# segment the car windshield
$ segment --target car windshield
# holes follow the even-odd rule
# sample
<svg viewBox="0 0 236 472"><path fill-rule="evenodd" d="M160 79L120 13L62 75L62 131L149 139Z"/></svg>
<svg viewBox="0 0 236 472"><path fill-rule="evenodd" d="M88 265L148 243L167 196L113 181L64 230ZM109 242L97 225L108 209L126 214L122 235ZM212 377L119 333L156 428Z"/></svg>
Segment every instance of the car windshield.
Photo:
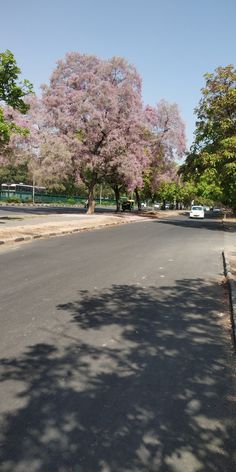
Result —
<svg viewBox="0 0 236 472"><path fill-rule="evenodd" d="M201 206L193 206L192 209L194 212L195 210L199 211L203 210L203 207Z"/></svg>

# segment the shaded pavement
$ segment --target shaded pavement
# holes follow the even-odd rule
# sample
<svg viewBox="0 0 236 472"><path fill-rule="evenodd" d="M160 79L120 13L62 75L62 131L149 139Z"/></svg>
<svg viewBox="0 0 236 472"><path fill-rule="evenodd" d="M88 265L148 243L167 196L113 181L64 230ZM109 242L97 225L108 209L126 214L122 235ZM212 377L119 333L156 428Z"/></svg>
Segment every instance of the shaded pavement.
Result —
<svg viewBox="0 0 236 472"><path fill-rule="evenodd" d="M184 471L234 471L236 463L235 446L235 390L227 390L232 381L229 365L230 353L225 347L220 328L217 324L216 315L218 304L216 287L200 280L180 280L172 290L167 287L145 289L125 285L115 286L105 292L92 295L81 293L78 302L69 303L57 307L72 325L67 332L60 332L60 350L56 344L41 343L31 346L19 358L2 361L1 381L19 383L18 392L21 406L16 413L5 415L5 427L2 432L7 440L1 458L3 462L2 471L7 472L28 470L44 472L95 471L158 471L162 472ZM114 336L106 335L109 328L113 328ZM95 331L97 340L95 344L92 335ZM22 436L22 423L25 431Z"/></svg>

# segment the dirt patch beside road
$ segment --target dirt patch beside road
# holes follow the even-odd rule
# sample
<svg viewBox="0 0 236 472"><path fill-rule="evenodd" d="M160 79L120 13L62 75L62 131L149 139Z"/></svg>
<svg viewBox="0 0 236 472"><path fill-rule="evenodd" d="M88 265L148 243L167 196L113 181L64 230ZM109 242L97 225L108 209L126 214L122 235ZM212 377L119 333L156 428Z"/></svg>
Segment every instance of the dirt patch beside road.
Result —
<svg viewBox="0 0 236 472"><path fill-rule="evenodd" d="M89 222L89 218L86 222L82 221L75 220L56 222L47 222L41 223L37 225L30 224L22 226L18 226L2 228L0 230L0 240L4 240L5 242L9 242L15 238L24 237L30 236L31 237L38 235L42 237L52 235L52 233L58 234L63 234L63 232L72 232L75 230L81 230L99 227L100 226L119 224L123 222L120 218L114 217L106 217L100 217L95 220L94 219Z"/></svg>

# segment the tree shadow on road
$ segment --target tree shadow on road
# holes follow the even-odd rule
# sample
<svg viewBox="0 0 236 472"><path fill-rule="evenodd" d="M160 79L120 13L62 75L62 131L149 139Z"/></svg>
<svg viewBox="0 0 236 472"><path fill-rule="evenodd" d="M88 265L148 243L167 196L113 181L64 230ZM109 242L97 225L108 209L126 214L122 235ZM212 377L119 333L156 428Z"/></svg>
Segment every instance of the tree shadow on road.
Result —
<svg viewBox="0 0 236 472"><path fill-rule="evenodd" d="M5 212L12 213L36 214L40 216L48 215L63 214L86 214L87 210L83 207L71 207L61 206L63 207L57 206L43 206L41 207L36 205L31 207L19 206L12 207L10 206L0 206L0 210ZM108 214L110 213L115 214L115 208L97 207L95 209L95 213L102 214Z"/></svg>
<svg viewBox="0 0 236 472"><path fill-rule="evenodd" d="M212 472L233 471L236 462L235 449L235 406L231 368L232 354L219 320L219 312L222 287L205 283L202 279L177 281L175 287L143 288L133 285L116 285L106 290L81 291L73 302L67 301L57 309L63 329L59 330L54 343L43 343L30 346L20 357L2 360L1 381L10 392L17 390L13 397L13 410L4 413L4 424L2 430L2 472L91 472Z"/></svg>
<svg viewBox="0 0 236 472"><path fill-rule="evenodd" d="M22 217L18 217L12 216L14 217L6 216L0 216L0 224L5 224L5 221L20 220L24 219Z"/></svg>
<svg viewBox="0 0 236 472"><path fill-rule="evenodd" d="M225 231L226 231L230 233L235 233L236 231L236 221L229 221L225 220L224 225L224 227Z"/></svg>
<svg viewBox="0 0 236 472"><path fill-rule="evenodd" d="M178 227L182 227L186 229L192 229L196 230L197 229L201 229L215 231L223 231L224 227L222 223L222 220L212 219L203 220L195 219L189 219L181 218L177 219L171 218L168 218L164 219L156 220L155 223L177 226Z"/></svg>

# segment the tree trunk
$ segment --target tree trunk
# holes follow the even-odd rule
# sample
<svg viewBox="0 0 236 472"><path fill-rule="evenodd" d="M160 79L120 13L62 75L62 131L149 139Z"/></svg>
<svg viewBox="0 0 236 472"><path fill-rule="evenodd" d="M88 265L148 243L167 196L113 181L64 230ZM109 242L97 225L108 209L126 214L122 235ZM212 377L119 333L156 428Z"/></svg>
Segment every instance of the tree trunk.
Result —
<svg viewBox="0 0 236 472"><path fill-rule="evenodd" d="M115 185L113 188L115 194L116 204L116 212L120 212L121 205L120 200L120 189L118 185Z"/></svg>
<svg viewBox="0 0 236 472"><path fill-rule="evenodd" d="M88 199L87 215L88 214L93 214L94 212L95 205L94 198L94 188L95 184L91 184L89 188Z"/></svg>
<svg viewBox="0 0 236 472"><path fill-rule="evenodd" d="M137 187L136 186L135 191L136 199L138 207L138 211L141 211L141 201L139 192Z"/></svg>

